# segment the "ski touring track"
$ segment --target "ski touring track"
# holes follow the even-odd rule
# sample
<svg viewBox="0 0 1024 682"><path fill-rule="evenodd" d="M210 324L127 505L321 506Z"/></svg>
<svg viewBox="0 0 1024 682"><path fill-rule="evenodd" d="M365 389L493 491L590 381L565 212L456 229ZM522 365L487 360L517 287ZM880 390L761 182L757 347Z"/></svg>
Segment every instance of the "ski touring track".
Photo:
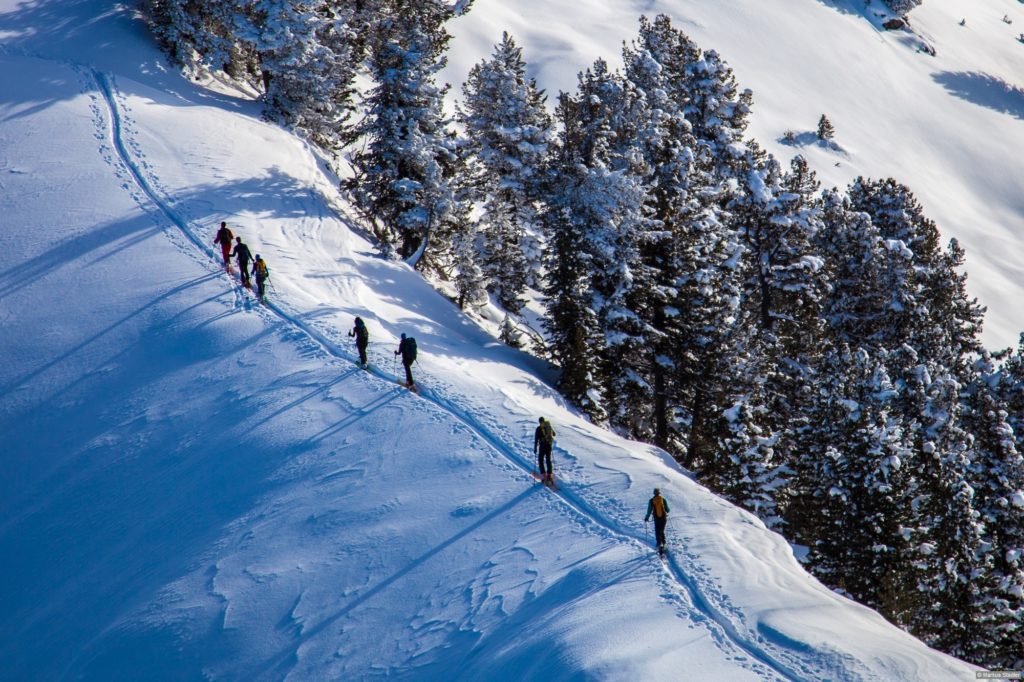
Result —
<svg viewBox="0 0 1024 682"><path fill-rule="evenodd" d="M687 572L679 558L693 558L674 549L667 554L663 567L668 577L680 587L695 611L704 618L718 646L733 660L746 655L750 660L748 668L766 679L801 680L861 680L863 676L850 669L857 663L838 653L818 650L764 627L751 631L736 608L729 605L711 580L698 578ZM124 168L138 189L156 208L194 247L207 257L206 266L212 261L219 265L219 255L199 237L189 223L173 208L173 200L163 197L133 158L125 141L125 124L130 122L122 112L114 77L89 66L74 65L90 74L108 110L106 134ZM417 386L417 395L461 422L524 474L524 478L532 483L532 463L458 402L458 398L443 391ZM600 527L620 541L632 545L641 556L654 554L640 530L615 520L602 513L564 478L558 490L547 489L568 509ZM248 297L236 291L236 307L242 306L249 310L263 308L267 317L271 316L301 332L332 356L358 365L358 358L320 331L271 300L260 306L251 305ZM366 371L393 387L400 378L371 364ZM333 211L327 198L320 197L326 207ZM726 651L727 646L739 651Z"/></svg>

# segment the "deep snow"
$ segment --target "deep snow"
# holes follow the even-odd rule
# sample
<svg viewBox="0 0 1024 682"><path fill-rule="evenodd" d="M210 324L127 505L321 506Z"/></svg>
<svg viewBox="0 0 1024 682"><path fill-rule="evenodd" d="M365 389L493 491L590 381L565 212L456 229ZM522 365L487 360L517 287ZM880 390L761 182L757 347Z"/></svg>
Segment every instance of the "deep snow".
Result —
<svg viewBox="0 0 1024 682"><path fill-rule="evenodd" d="M190 84L164 63L131 10L93 0L0 1L0 142L0 254L0 427L6 472L0 483L0 662L4 679L729 679L975 679L972 667L928 649L866 609L833 594L801 570L785 540L689 480L665 454L599 430L572 414L546 383L547 367L496 342L402 265L380 260L349 218L323 165L306 145L260 120L258 104ZM219 264L211 240L224 219L268 260L272 273L271 304L261 307ZM555 423L558 495L537 485L530 474L532 429L540 413ZM654 557L642 517L653 486L660 486L672 504L669 562ZM400 331L419 339L421 396L397 386L393 351ZM347 332L355 314L365 317L371 332L372 371L357 369Z"/></svg>

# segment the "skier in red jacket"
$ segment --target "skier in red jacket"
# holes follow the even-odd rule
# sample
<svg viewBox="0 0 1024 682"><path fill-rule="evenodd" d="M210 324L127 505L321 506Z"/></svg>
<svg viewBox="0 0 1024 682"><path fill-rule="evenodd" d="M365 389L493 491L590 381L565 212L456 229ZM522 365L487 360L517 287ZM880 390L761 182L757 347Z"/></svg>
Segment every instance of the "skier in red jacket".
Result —
<svg viewBox="0 0 1024 682"><path fill-rule="evenodd" d="M226 222L222 221L213 244L220 244L224 263L226 267L229 267L232 248L232 242L234 238L232 231L226 226Z"/></svg>

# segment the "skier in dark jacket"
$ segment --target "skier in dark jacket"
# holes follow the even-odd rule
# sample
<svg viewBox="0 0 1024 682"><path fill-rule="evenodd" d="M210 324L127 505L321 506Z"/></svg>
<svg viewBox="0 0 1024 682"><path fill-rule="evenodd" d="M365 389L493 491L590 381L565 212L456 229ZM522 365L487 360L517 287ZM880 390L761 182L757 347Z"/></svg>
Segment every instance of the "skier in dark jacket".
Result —
<svg viewBox="0 0 1024 682"><path fill-rule="evenodd" d="M256 280L258 295L261 300L265 298L266 291L265 288L265 283L269 276L269 271L265 262L260 255L256 255L252 268L252 272L255 276Z"/></svg>
<svg viewBox="0 0 1024 682"><path fill-rule="evenodd" d="M396 357L399 353L402 357L402 363L404 367L406 376L406 385L410 388L414 388L414 382L411 370L411 366L415 362L417 353L416 342L413 337L408 337L402 332L399 348L395 352Z"/></svg>
<svg viewBox="0 0 1024 682"><path fill-rule="evenodd" d="M540 416L538 426L535 431L534 449L534 453L538 458L538 465L540 472L541 480L546 483L553 483L552 450L555 434L551 423Z"/></svg>
<svg viewBox="0 0 1024 682"><path fill-rule="evenodd" d="M222 220L220 228L217 233L214 244L220 244L224 263L227 268L229 266L232 247L233 233Z"/></svg>
<svg viewBox="0 0 1024 682"><path fill-rule="evenodd" d="M649 521L650 517L654 517L656 540L659 555L664 555L666 542L665 534L665 530L668 514L670 510L666 499L661 496L660 489L655 488L653 496L650 500L645 518L645 523Z"/></svg>
<svg viewBox="0 0 1024 682"><path fill-rule="evenodd" d="M360 317L356 317L354 323L354 328L347 334L351 337L355 337L356 343L360 358L361 365L365 368L368 364L367 354L368 338L368 331L364 322Z"/></svg>
<svg viewBox="0 0 1024 682"><path fill-rule="evenodd" d="M243 243L241 236L236 238L236 245L231 255L237 257L237 260L243 285L247 288L251 289L251 285L249 269L249 264L252 258L252 254L247 245Z"/></svg>

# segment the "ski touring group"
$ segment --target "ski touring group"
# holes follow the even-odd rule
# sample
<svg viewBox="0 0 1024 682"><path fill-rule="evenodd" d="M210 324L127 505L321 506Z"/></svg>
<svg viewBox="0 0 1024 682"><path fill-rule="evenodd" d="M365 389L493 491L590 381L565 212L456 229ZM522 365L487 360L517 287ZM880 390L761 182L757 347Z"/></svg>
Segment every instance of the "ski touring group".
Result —
<svg viewBox="0 0 1024 682"><path fill-rule="evenodd" d="M243 241L241 236L235 237L229 227L222 221L213 244L220 244L225 269L230 270L232 257L236 258L243 287L252 290L252 276L255 276L258 299L262 302L266 303L266 286L270 276L268 267L265 260L258 254L254 258L249 248Z"/></svg>
<svg viewBox="0 0 1024 682"><path fill-rule="evenodd" d="M214 245L220 245L224 266L230 272L232 258L236 258L242 285L247 289L252 289L251 277L255 276L258 297L261 302L266 302L266 284L269 278L269 270L265 260L258 254L254 257L240 235L236 237L222 220L214 241ZM556 434L550 421L540 416L535 432L533 450L537 460L537 469L532 473L542 484L554 490L559 490L553 476L552 454ZM665 533L670 509L667 501L661 494L659 489L655 487L653 497L649 500L645 520L645 526L653 516L654 521L656 545L659 556L665 557L666 539ZM394 352L396 362L400 355L405 374L405 386L413 391L417 391L411 368L417 359L417 343L414 337L401 333L399 347ZM359 367L369 369L367 350L369 343L369 331L363 319L357 316L348 336L354 338L359 357Z"/></svg>

